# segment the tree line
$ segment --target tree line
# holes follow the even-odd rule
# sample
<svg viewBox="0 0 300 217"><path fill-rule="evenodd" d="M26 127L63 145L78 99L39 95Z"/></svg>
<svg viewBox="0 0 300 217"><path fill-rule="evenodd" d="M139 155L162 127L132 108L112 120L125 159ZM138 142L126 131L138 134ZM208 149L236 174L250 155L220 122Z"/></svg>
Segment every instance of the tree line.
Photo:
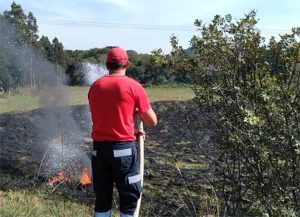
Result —
<svg viewBox="0 0 300 217"><path fill-rule="evenodd" d="M36 88L46 83L63 83L69 85L85 85L85 73L82 69L82 63L87 62L105 65L106 52L111 47L97 48L86 50L65 50L63 45L56 36L52 41L46 36L39 36L37 21L32 12L25 14L21 6L13 2L10 10L4 11L0 16L0 91L8 92L13 89L24 87ZM128 75L133 78L146 85L158 85L173 82L182 82L182 79L175 76L159 65L153 63L150 54L140 54L133 50L128 50L128 54L131 62L131 66L128 71Z"/></svg>

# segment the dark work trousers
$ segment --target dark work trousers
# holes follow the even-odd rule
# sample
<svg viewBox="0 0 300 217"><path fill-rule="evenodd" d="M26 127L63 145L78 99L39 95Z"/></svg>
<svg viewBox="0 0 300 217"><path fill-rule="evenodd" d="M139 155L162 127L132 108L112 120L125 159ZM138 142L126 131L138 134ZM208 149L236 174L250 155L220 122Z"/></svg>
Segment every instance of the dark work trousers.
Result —
<svg viewBox="0 0 300 217"><path fill-rule="evenodd" d="M93 141L93 148L92 165L93 175L93 186L96 197L95 208L95 212L106 212L111 210L112 202L113 184L115 183L119 193L120 203L120 212L129 215L133 215L137 205L137 202L140 196L142 189L141 184L141 180L138 157L135 142L101 142Z"/></svg>

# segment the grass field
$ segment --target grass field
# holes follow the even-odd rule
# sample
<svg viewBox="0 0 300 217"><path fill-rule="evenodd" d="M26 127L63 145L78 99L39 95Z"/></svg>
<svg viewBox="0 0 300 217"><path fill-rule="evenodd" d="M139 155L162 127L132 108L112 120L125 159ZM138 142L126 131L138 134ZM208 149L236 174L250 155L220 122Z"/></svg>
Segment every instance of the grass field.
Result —
<svg viewBox="0 0 300 217"><path fill-rule="evenodd" d="M31 192L24 190L20 191L5 191L7 192L0 191L0 217L18 217L16 216L36 217L40 216L47 217L73 217L71 216L81 217L92 216L92 212L93 208L86 205L75 203L77 202L71 202L68 200L64 200L61 198L53 198L55 196L45 192Z"/></svg>
<svg viewBox="0 0 300 217"><path fill-rule="evenodd" d="M0 94L0 113L15 112L24 112L32 110L41 107L40 100L45 92L48 92L48 90L39 90L31 91L27 90L20 93L10 95ZM150 87L146 89L151 102L159 101L188 100L193 97L193 93L191 89L187 87ZM64 104L76 105L81 104L87 104L87 99L88 87L65 87L68 96L65 96L64 99L65 100Z"/></svg>

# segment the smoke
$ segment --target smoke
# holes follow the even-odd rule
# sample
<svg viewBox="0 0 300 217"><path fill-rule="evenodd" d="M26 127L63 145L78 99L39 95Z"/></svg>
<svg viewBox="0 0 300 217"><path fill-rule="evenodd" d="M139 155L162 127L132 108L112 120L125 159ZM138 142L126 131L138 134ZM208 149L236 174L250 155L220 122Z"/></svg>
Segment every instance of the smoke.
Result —
<svg viewBox="0 0 300 217"><path fill-rule="evenodd" d="M84 139L89 132L85 132L78 126L78 122L74 118L73 108L69 105L70 97L68 90L64 85L65 77L65 70L57 65L49 62L35 48L28 44L20 43L20 38L16 37L18 31L8 22L0 16L0 58L7 56L11 58L8 60L13 62L14 70L21 73L22 77L19 82L24 81L28 86L39 86L39 101L41 108L38 116L34 119L35 133L39 141L32 143L31 152L31 157L40 160L41 170L40 174L47 178L62 170L72 171L76 175L78 172L79 167L86 167L90 168L90 161L86 151L83 150ZM0 86L5 83L4 76L9 76L9 72L3 71L0 74ZM85 116L86 122L91 123L88 113L87 108ZM92 70L97 70L91 65L86 64L88 69L88 65ZM0 66L3 64L0 60Z"/></svg>
<svg viewBox="0 0 300 217"><path fill-rule="evenodd" d="M102 65L94 64L93 64L89 62L85 62L82 64L82 68L84 75L85 81L87 85L90 85L99 78L104 76L108 74L108 72Z"/></svg>

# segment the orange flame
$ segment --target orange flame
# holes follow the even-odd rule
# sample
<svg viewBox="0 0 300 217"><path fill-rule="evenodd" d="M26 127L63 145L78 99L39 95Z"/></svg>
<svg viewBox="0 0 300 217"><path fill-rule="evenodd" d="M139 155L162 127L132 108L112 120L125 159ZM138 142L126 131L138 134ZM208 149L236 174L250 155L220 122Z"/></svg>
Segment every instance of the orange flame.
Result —
<svg viewBox="0 0 300 217"><path fill-rule="evenodd" d="M66 171L59 171L57 175L48 179L48 184L53 185L54 183L63 181L68 179L69 181L72 178L64 172ZM80 184L84 186L87 185L91 184L91 180L89 176L89 173L88 168L84 168L81 175L80 180Z"/></svg>
<svg viewBox="0 0 300 217"><path fill-rule="evenodd" d="M48 182L49 184L53 184L57 182L62 181L66 179L66 176L64 171L60 171L57 175L51 178L49 178Z"/></svg>
<svg viewBox="0 0 300 217"><path fill-rule="evenodd" d="M89 173L88 168L84 168L82 172L82 173L81 177L80 182L82 185L86 185L91 184L91 180L89 176Z"/></svg>

